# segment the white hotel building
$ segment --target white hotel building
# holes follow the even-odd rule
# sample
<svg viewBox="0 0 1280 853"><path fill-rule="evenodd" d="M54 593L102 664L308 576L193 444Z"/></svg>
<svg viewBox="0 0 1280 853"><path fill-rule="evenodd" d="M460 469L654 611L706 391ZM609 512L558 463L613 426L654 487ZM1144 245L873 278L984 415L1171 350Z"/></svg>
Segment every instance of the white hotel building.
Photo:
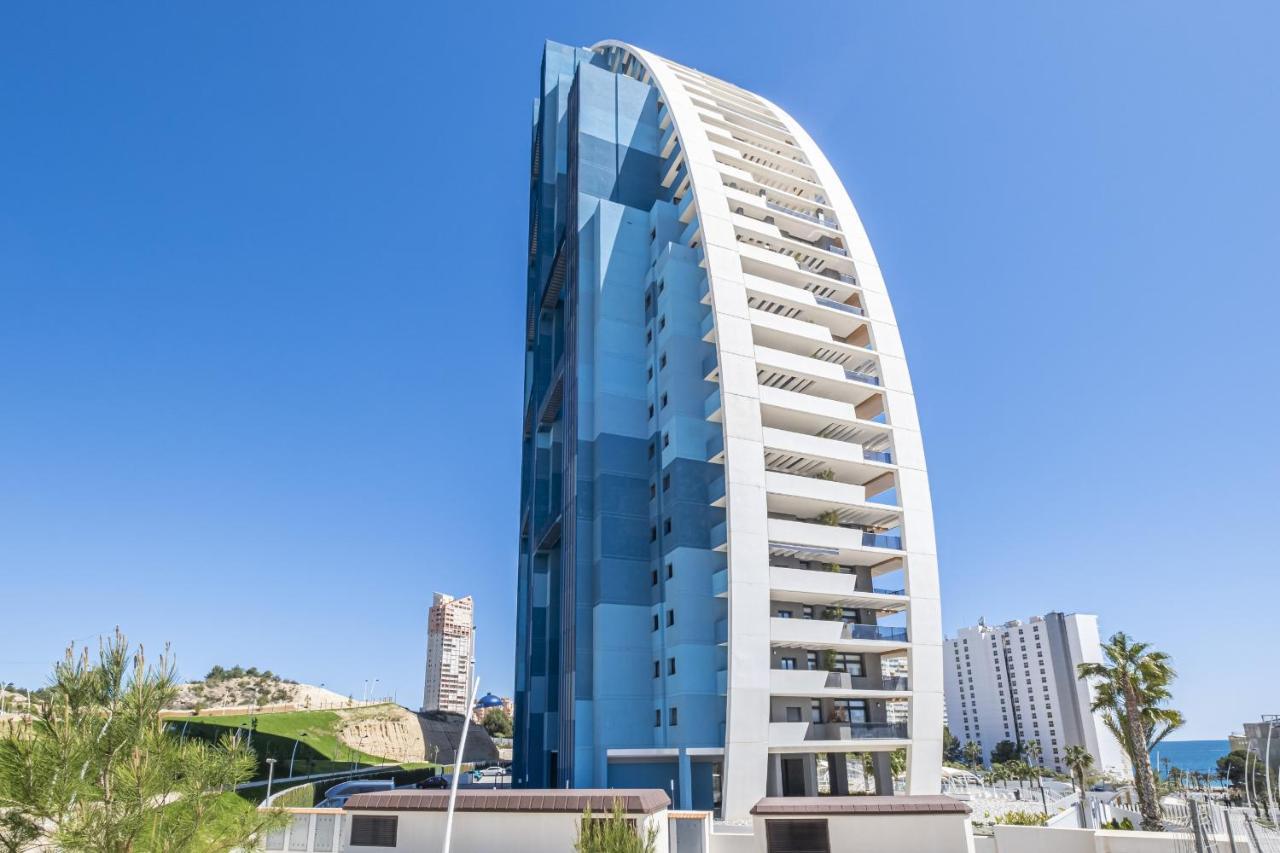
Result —
<svg viewBox="0 0 1280 853"><path fill-rule="evenodd" d="M956 637L945 641L944 655L946 703L951 733L964 745L974 741L980 745L984 763L988 763L994 746L1004 740L1020 745L1035 739L1042 748L1041 764L1057 771L1067 772L1065 758L1067 745L1083 745L1094 757L1094 769L1126 776L1130 773L1123 751L1098 714L1089 710L1094 694L1089 684L1076 678L1077 664L1102 661L1096 615L1051 613L1022 622L1016 620L994 627L983 624L958 630Z"/></svg>

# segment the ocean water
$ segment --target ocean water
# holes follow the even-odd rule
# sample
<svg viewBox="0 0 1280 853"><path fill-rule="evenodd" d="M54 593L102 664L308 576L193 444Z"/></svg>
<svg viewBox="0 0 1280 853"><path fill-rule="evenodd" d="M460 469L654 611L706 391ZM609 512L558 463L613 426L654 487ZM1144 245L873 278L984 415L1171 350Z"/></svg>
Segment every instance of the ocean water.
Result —
<svg viewBox="0 0 1280 853"><path fill-rule="evenodd" d="M1185 771L1196 771L1214 774L1217 769L1217 759L1229 753L1229 741L1225 740L1213 740L1163 741L1151 752L1152 769L1164 777L1164 759L1168 760L1169 767L1177 767Z"/></svg>

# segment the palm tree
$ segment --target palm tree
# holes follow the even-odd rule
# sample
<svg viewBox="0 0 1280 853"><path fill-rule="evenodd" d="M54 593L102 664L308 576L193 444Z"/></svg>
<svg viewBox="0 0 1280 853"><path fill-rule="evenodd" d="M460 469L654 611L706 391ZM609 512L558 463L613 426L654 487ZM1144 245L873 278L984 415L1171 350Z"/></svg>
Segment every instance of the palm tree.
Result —
<svg viewBox="0 0 1280 853"><path fill-rule="evenodd" d="M1066 747L1065 756L1065 762L1073 777L1073 781L1079 788L1081 797L1085 797L1085 784L1086 776L1094 761L1092 754L1081 745L1071 745Z"/></svg>
<svg viewBox="0 0 1280 853"><path fill-rule="evenodd" d="M1180 713L1162 706L1171 698L1169 687L1176 674L1166 653L1150 650L1149 644L1133 641L1122 632L1117 632L1101 648L1108 662L1079 664L1077 677L1090 680L1095 696L1090 709L1102 712L1104 722L1120 743L1132 764L1144 831L1159 831L1163 829L1149 751L1185 721Z"/></svg>
<svg viewBox="0 0 1280 853"><path fill-rule="evenodd" d="M964 746L963 753L965 759L971 768L976 769L981 765L982 753L981 746L976 742L971 741Z"/></svg>

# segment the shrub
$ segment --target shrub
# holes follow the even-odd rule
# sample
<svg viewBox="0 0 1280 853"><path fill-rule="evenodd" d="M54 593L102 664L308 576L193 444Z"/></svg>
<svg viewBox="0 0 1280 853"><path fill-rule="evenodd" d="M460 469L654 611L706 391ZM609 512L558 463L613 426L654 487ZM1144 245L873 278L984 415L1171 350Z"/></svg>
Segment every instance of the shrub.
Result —
<svg viewBox="0 0 1280 853"><path fill-rule="evenodd" d="M1049 817L1042 812L1024 811L1011 811L997 817L995 821L998 824L1021 826L1046 826Z"/></svg>
<svg viewBox="0 0 1280 853"><path fill-rule="evenodd" d="M582 814L574 847L575 853L655 853L657 828L651 825L642 837L635 821L627 817L619 800L615 800L612 812L608 817L595 818L589 808Z"/></svg>
<svg viewBox="0 0 1280 853"><path fill-rule="evenodd" d="M272 803L273 806L281 808L310 808L316 803L316 792L314 783L306 783L289 789L276 796Z"/></svg>

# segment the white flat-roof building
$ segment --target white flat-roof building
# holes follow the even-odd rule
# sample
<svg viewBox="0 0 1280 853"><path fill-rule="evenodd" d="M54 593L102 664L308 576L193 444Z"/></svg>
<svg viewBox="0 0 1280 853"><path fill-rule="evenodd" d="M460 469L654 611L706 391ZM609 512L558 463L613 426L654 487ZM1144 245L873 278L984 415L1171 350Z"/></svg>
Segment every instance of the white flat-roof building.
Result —
<svg viewBox="0 0 1280 853"><path fill-rule="evenodd" d="M998 743L1006 740L1020 746L1033 739L1042 747L1042 765L1066 773L1066 746L1080 744L1091 752L1097 770L1129 776L1129 765L1121 746L1104 724L1100 715L1090 711L1094 688L1076 677L1077 664L1102 661L1096 615L1052 613L1031 617L1026 623L1016 620L997 626L979 625L958 630L956 637L944 643L944 684L950 731L962 744L979 743L985 763Z"/></svg>

